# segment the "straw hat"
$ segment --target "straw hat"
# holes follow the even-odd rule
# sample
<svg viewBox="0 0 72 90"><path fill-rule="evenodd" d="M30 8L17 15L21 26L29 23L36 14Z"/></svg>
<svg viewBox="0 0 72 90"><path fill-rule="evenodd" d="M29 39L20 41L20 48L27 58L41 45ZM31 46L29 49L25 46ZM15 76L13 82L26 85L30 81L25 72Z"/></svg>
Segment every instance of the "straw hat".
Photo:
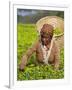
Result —
<svg viewBox="0 0 72 90"><path fill-rule="evenodd" d="M57 16L47 16L45 17L44 17L37 21L36 26L38 32L40 32L41 29L44 24L49 24L53 26L55 31L56 28L59 28L63 34L64 30L64 22L62 18Z"/></svg>

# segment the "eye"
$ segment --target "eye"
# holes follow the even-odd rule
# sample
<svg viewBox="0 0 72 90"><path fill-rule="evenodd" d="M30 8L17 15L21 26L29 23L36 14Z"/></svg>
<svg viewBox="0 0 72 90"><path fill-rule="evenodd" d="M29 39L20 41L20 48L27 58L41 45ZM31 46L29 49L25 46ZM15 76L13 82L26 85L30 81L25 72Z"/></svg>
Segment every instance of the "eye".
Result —
<svg viewBox="0 0 72 90"><path fill-rule="evenodd" d="M41 34L41 38L44 38L43 34Z"/></svg>

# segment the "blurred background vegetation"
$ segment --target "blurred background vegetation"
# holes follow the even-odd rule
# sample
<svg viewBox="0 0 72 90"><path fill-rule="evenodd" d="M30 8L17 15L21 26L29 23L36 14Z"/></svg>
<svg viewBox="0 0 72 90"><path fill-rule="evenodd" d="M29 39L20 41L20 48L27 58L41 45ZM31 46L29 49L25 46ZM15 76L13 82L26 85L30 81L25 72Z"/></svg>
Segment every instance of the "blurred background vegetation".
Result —
<svg viewBox="0 0 72 90"><path fill-rule="evenodd" d="M41 10L27 9L17 9L17 22L20 23L25 23L25 24L29 23L27 24L31 23L29 24L34 23L35 24L38 20L46 16L58 16L62 18L64 18L64 11L59 11L45 10Z"/></svg>

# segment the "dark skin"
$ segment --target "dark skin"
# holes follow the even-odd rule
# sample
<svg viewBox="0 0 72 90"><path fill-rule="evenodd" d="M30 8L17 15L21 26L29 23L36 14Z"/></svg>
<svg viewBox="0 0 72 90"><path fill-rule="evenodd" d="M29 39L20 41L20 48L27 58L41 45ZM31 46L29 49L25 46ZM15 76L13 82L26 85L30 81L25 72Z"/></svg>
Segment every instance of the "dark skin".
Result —
<svg viewBox="0 0 72 90"><path fill-rule="evenodd" d="M44 45L48 48L50 45L53 35L53 27L51 25L50 29L51 27L51 30L47 30L46 25L45 23L45 28L43 25L43 28L42 28L40 33L42 45Z"/></svg>

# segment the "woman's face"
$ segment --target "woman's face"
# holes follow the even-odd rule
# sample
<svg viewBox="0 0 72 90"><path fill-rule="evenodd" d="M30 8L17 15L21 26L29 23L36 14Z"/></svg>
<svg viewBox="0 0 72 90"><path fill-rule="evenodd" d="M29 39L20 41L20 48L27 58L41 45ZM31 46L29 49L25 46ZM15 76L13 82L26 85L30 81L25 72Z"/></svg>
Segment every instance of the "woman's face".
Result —
<svg viewBox="0 0 72 90"><path fill-rule="evenodd" d="M41 39L42 44L44 45L48 45L50 43L53 36L53 27L52 26L48 24L44 24L42 28L40 33Z"/></svg>
<svg viewBox="0 0 72 90"><path fill-rule="evenodd" d="M52 34L48 34L44 32L42 32L41 35L41 41L43 45L48 45L51 41L53 35Z"/></svg>

